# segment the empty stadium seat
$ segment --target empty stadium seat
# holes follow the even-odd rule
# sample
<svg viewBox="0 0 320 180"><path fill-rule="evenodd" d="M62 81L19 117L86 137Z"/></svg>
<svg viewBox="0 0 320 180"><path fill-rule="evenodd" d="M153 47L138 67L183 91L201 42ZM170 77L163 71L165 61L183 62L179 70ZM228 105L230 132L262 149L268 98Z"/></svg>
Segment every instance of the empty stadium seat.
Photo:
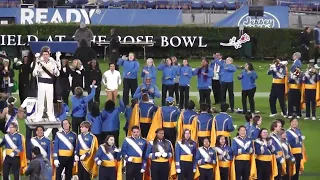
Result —
<svg viewBox="0 0 320 180"><path fill-rule="evenodd" d="M145 1L145 4L146 8L156 8L156 0L149 0Z"/></svg>
<svg viewBox="0 0 320 180"><path fill-rule="evenodd" d="M214 0L213 3L214 9L224 9L225 7L225 1L223 0Z"/></svg>
<svg viewBox="0 0 320 180"><path fill-rule="evenodd" d="M167 8L168 4L168 0L157 0L156 3L157 8L159 9L163 9Z"/></svg>
<svg viewBox="0 0 320 180"><path fill-rule="evenodd" d="M205 9L213 9L213 4L214 6L213 2L214 4L213 0L203 0L202 5L204 10Z"/></svg>
<svg viewBox="0 0 320 180"><path fill-rule="evenodd" d="M8 0L8 7L19 7L21 3L21 0Z"/></svg>
<svg viewBox="0 0 320 180"><path fill-rule="evenodd" d="M202 1L200 0L191 0L190 5L192 9L201 9L202 7Z"/></svg>
<svg viewBox="0 0 320 180"><path fill-rule="evenodd" d="M320 8L320 0L311 0L310 3L310 8L314 10L319 10Z"/></svg>
<svg viewBox="0 0 320 180"><path fill-rule="evenodd" d="M236 8L236 0L226 0L225 3L226 9L231 10L235 10Z"/></svg>
<svg viewBox="0 0 320 180"><path fill-rule="evenodd" d="M120 0L110 0L110 2L109 6L118 7L122 7L122 1Z"/></svg>
<svg viewBox="0 0 320 180"><path fill-rule="evenodd" d="M177 0L168 0L168 3L167 8L170 9L179 9L180 8L179 3L179 1Z"/></svg>

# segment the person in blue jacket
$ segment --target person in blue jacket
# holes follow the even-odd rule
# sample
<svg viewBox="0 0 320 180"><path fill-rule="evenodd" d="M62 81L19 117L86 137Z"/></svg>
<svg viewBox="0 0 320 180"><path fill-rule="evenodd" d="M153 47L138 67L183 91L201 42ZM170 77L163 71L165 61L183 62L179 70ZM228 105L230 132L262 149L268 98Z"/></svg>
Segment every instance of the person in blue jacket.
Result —
<svg viewBox="0 0 320 180"><path fill-rule="evenodd" d="M158 66L158 70L163 72L162 75L162 105L163 107L166 103L165 99L166 99L167 96L167 92L169 92L169 96L172 97L173 97L174 87L174 80L177 74L176 68L172 66L172 62L171 59L167 58L165 62L163 62Z"/></svg>
<svg viewBox="0 0 320 180"><path fill-rule="evenodd" d="M211 80L214 74L213 75L213 70L209 67L209 63L207 59L203 58L201 62L201 67L197 68L193 71L193 75L196 76L197 76L197 85L199 92L200 100L199 104L205 103L209 105L211 108L211 101L210 96L211 92L212 82Z"/></svg>
<svg viewBox="0 0 320 180"><path fill-rule="evenodd" d="M102 136L102 126L101 113L99 107L100 104L97 102L93 102L91 106L90 112L87 114L87 118L85 119L91 123L91 127L90 129L91 133L95 135L97 138L99 146L101 144L103 144L104 140Z"/></svg>
<svg viewBox="0 0 320 180"><path fill-rule="evenodd" d="M217 153L218 158L219 162L219 167L221 180L229 180L230 165L232 160L233 160L233 155L232 150L228 142L226 137L222 135L218 135L216 139L216 145L214 148Z"/></svg>
<svg viewBox="0 0 320 180"><path fill-rule="evenodd" d="M290 69L290 72L293 73L297 68L301 69L302 65L302 63L300 59L301 57L301 53L299 52L295 52L292 56L292 58L294 61Z"/></svg>
<svg viewBox="0 0 320 180"><path fill-rule="evenodd" d="M249 100L250 108L250 112L253 113L255 113L255 104L254 97L256 90L256 84L255 82L258 77L256 72L254 70L253 64L249 62L245 65L244 69L238 77L239 80L241 80L242 90L242 99L243 113L244 115L247 111L247 97Z"/></svg>
<svg viewBox="0 0 320 180"><path fill-rule="evenodd" d="M134 53L130 52L128 58L124 56L120 59L118 60L117 65L122 66L123 66L123 100L125 105L128 105L129 103L129 91L131 91L131 96L132 98L137 88L138 84L137 78L139 69L140 67L139 63L135 58L135 57Z"/></svg>
<svg viewBox="0 0 320 180"><path fill-rule="evenodd" d="M71 113L72 121L72 131L76 133L77 134L79 134L79 129L80 125L85 119L87 112L87 106L89 101L92 100L95 95L96 86L95 85L96 81L94 79L91 86L92 89L89 95L87 96L83 96L83 89L80 87L76 87L75 90L75 96L74 94L71 98L72 109Z"/></svg>
<svg viewBox="0 0 320 180"><path fill-rule="evenodd" d="M220 79L221 85L222 91L221 89L222 97L222 102L226 102L226 94L228 90L229 105L230 103L231 112L234 112L234 85L233 81L234 77L234 73L236 72L236 67L231 63L233 63L233 59L230 57L228 57L225 62L225 64L222 64L220 71Z"/></svg>
<svg viewBox="0 0 320 180"><path fill-rule="evenodd" d="M137 99L141 99L142 95L142 94L147 93L149 96L150 101L154 102L154 98L160 98L161 95L159 90L157 86L156 85L151 83L152 80L150 75L146 75L145 80L145 82L138 87L135 92L133 96L133 98Z"/></svg>
<svg viewBox="0 0 320 180"><path fill-rule="evenodd" d="M125 108L124 102L120 99L120 95L118 95L117 98L119 101L119 107L115 107L115 102L110 100L109 100L105 103L105 107L101 114L102 125L103 139L104 139L109 135L113 135L115 138L115 143L118 148L119 146L119 135L120 123L119 114L122 112L124 112Z"/></svg>
<svg viewBox="0 0 320 180"><path fill-rule="evenodd" d="M188 62L189 61L185 59L182 64L180 68L178 69L178 73L176 73L180 76L179 81L180 97L179 104L179 108L182 109L186 109L189 101L190 82L190 81L192 77L192 69L189 65Z"/></svg>
<svg viewBox="0 0 320 180"><path fill-rule="evenodd" d="M67 115L69 111L69 106L61 100L56 100L56 102L54 104L54 114L57 120L58 120L62 122L63 120L67 119ZM52 140L56 139L55 138L56 133L58 132L58 128L53 128L52 131Z"/></svg>
<svg viewBox="0 0 320 180"><path fill-rule="evenodd" d="M197 149L196 158L198 165L200 173L200 175L199 179L202 180L213 180L215 176L214 175L214 165L217 164L216 158L216 152L213 147L210 147L210 141L207 137L203 139L203 146Z"/></svg>
<svg viewBox="0 0 320 180"><path fill-rule="evenodd" d="M146 77L150 77L151 79L151 83L156 85L156 78L157 74L155 64L154 66L154 62L152 58L148 58L146 62L146 66L144 66L144 68L142 70L141 74L141 78L146 79Z"/></svg>
<svg viewBox="0 0 320 180"><path fill-rule="evenodd" d="M262 123L262 117L258 115L255 115L253 118L253 122L251 127L249 131L248 137L252 139L253 140L257 139L259 135L260 129L260 127Z"/></svg>
<svg viewBox="0 0 320 180"><path fill-rule="evenodd" d="M134 107L138 102L138 100L136 99L132 99L131 101L131 105L126 107L125 110L124 114L125 116L126 122L124 127L123 128L124 132L125 131L127 137L128 131L129 123L132 113L132 111Z"/></svg>
<svg viewBox="0 0 320 180"><path fill-rule="evenodd" d="M180 97L179 94L179 84L180 74L178 72L180 67L180 63L179 65L177 58L174 56L171 57L172 63L172 65L175 69L176 67L176 72L177 72L176 76L174 80L174 85L173 90L177 105L178 104L179 104Z"/></svg>

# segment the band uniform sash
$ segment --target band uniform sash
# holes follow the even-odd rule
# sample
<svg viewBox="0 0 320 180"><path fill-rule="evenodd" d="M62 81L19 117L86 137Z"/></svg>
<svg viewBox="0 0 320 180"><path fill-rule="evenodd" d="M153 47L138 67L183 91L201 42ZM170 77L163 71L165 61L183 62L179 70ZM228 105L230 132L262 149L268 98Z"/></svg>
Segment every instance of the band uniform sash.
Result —
<svg viewBox="0 0 320 180"><path fill-rule="evenodd" d="M116 165L116 161L114 160L103 160L101 164L102 166L107 167L115 167Z"/></svg>
<svg viewBox="0 0 320 180"><path fill-rule="evenodd" d="M248 160L249 162L250 158L250 154L240 154L242 155L237 155L235 158L235 160L246 160L247 161Z"/></svg>
<svg viewBox="0 0 320 180"><path fill-rule="evenodd" d="M301 87L301 84L289 84L289 89L301 89L302 85Z"/></svg>
<svg viewBox="0 0 320 180"><path fill-rule="evenodd" d="M199 168L206 169L213 169L214 165L213 167L213 164L203 164L205 165L200 165Z"/></svg>
<svg viewBox="0 0 320 180"><path fill-rule="evenodd" d="M230 167L230 161L219 161L219 167L228 168Z"/></svg>
<svg viewBox="0 0 320 180"><path fill-rule="evenodd" d="M279 79L273 78L273 79L272 83L279 84L285 84L285 79L283 78L284 79Z"/></svg>
<svg viewBox="0 0 320 180"><path fill-rule="evenodd" d="M210 137L210 131L198 131L198 137Z"/></svg>
<svg viewBox="0 0 320 180"><path fill-rule="evenodd" d="M231 136L230 132L224 131L217 131L217 136L221 135L227 137L231 137Z"/></svg>
<svg viewBox="0 0 320 180"><path fill-rule="evenodd" d="M192 154L188 155L190 154L186 155L181 155L180 158L181 161L192 162L193 160L193 155Z"/></svg>
<svg viewBox="0 0 320 180"><path fill-rule="evenodd" d="M80 148L79 154L80 156L84 154L85 154L90 151L89 147L87 146L83 139L81 134L79 134L78 137L79 142L82 148L81 150Z"/></svg>
<svg viewBox="0 0 320 180"><path fill-rule="evenodd" d="M6 155L9 155L10 154L17 149L17 147L12 140L8 134L5 134L5 139L8 144L10 147L11 148L6 148ZM18 154L15 156L19 156L19 152Z"/></svg>
<svg viewBox="0 0 320 180"><path fill-rule="evenodd" d="M291 148L291 153L294 154L301 154L302 152L302 148L300 147L298 148Z"/></svg>
<svg viewBox="0 0 320 180"><path fill-rule="evenodd" d="M70 149L68 150L61 150L60 148L59 152L59 156L64 156L69 157L73 155L73 152L74 148L70 141L62 134L59 132L56 133L56 134L59 139Z"/></svg>
<svg viewBox="0 0 320 180"><path fill-rule="evenodd" d="M200 147L199 150L199 151L201 155L202 156L206 159L210 158L210 155L202 148L204 147ZM206 164L198 166L201 168L208 169L212 169L213 168L213 164L206 163Z"/></svg>
<svg viewBox="0 0 320 180"><path fill-rule="evenodd" d="M314 89L315 90L317 86L316 84L305 84L305 89Z"/></svg>
<svg viewBox="0 0 320 180"><path fill-rule="evenodd" d="M132 159L131 163L142 163L142 157L138 157L130 156Z"/></svg>
<svg viewBox="0 0 320 180"><path fill-rule="evenodd" d="M272 155L257 155L256 159L262 161L268 161L268 162L272 160Z"/></svg>
<svg viewBox="0 0 320 180"><path fill-rule="evenodd" d="M167 162L170 160L167 158L159 157L153 160L151 161L156 162ZM160 153L165 153L165 151L163 147L159 144L157 144L157 148ZM149 142L152 144L153 146L153 142Z"/></svg>
<svg viewBox="0 0 320 180"><path fill-rule="evenodd" d="M35 138L31 138L31 141L32 145L39 148L41 153L44 157L47 157L47 153L44 149Z"/></svg>
<svg viewBox="0 0 320 180"><path fill-rule="evenodd" d="M140 157L138 158L141 158L143 154L143 153L140 147L129 137L125 138L125 139L132 148L138 153Z"/></svg>
<svg viewBox="0 0 320 180"><path fill-rule="evenodd" d="M150 123L148 124L152 123L152 119L150 118L140 118L140 123Z"/></svg>
<svg viewBox="0 0 320 180"><path fill-rule="evenodd" d="M175 122L163 122L163 127L166 128L175 128L176 124Z"/></svg>

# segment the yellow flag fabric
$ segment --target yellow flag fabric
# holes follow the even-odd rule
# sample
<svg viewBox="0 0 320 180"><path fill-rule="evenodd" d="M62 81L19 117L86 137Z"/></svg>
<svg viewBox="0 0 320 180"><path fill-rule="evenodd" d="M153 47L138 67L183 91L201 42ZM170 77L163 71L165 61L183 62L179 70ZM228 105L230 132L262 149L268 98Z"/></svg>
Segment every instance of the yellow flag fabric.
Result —
<svg viewBox="0 0 320 180"><path fill-rule="evenodd" d="M180 141L182 139L183 129L184 131L183 127L183 123L184 115L183 117L184 111L182 110L180 114L179 118L177 122L177 136L176 141Z"/></svg>
<svg viewBox="0 0 320 180"><path fill-rule="evenodd" d="M220 180L221 179L220 176L220 172L219 161L217 152L215 153L216 157L216 161L215 159L216 163L214 166L213 171L214 169L214 174L215 180Z"/></svg>
<svg viewBox="0 0 320 180"><path fill-rule="evenodd" d="M147 140L148 142L154 140L154 139L156 135L155 131L160 128L162 128L162 111L161 107L159 107L154 116L147 136ZM172 142L170 143L174 143L176 142Z"/></svg>
<svg viewBox="0 0 320 180"><path fill-rule="evenodd" d="M121 160L116 163L117 167L116 165L117 179L123 180L121 179L123 179L122 176L123 172L122 174L123 162L122 160Z"/></svg>
<svg viewBox="0 0 320 180"><path fill-rule="evenodd" d="M289 73L287 66L286 68L286 76L284 77L285 81L285 97L287 97L287 95L289 88L288 78L290 71Z"/></svg>
<svg viewBox="0 0 320 180"><path fill-rule="evenodd" d="M131 117L130 118L128 128L128 136L131 136L132 135L131 128L134 126L139 126L139 104L137 103L134 107L132 111Z"/></svg>
<svg viewBox="0 0 320 180"><path fill-rule="evenodd" d="M214 146L216 142L217 135L216 130L216 126L215 128L216 122L214 121L216 121L214 117L212 124L211 133L210 141L211 143L210 142L211 147L215 147Z"/></svg>
<svg viewBox="0 0 320 180"><path fill-rule="evenodd" d="M198 142L198 134L197 136L198 132L198 116L196 116L193 120L191 126L192 127L191 130L191 139L196 142Z"/></svg>
<svg viewBox="0 0 320 180"><path fill-rule="evenodd" d="M257 172L256 165L255 154L251 154L250 157L250 178L255 179L257 179Z"/></svg>
<svg viewBox="0 0 320 180"><path fill-rule="evenodd" d="M271 164L272 168L271 171L270 180L274 180L274 179L278 174L278 170L276 158L274 154L272 156Z"/></svg>
<svg viewBox="0 0 320 180"><path fill-rule="evenodd" d="M303 172L304 170L304 164L306 163L308 158L307 157L306 149L304 143L302 145L302 155L303 157L300 164L300 170L298 171ZM295 172L298 173L300 172Z"/></svg>
<svg viewBox="0 0 320 180"><path fill-rule="evenodd" d="M229 171L229 180L236 180L236 176L235 165L234 161L236 160L233 159L230 164Z"/></svg>
<svg viewBox="0 0 320 180"><path fill-rule="evenodd" d="M24 136L21 133L20 136L21 134L22 148L23 148L19 155L20 157L20 174L24 174L27 168L27 164L26 151L26 145Z"/></svg>

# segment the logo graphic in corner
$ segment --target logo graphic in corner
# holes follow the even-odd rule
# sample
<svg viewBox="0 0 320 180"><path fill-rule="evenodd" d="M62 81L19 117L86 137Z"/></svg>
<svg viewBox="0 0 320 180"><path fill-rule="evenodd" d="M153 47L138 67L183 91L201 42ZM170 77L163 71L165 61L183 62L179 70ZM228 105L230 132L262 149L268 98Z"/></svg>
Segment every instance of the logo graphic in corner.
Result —
<svg viewBox="0 0 320 180"><path fill-rule="evenodd" d="M241 17L238 23L238 27L242 24L243 26L248 27L268 28L281 28L281 25L279 20L276 16L271 13L265 11L263 17L259 17L249 16L249 14L248 13Z"/></svg>

